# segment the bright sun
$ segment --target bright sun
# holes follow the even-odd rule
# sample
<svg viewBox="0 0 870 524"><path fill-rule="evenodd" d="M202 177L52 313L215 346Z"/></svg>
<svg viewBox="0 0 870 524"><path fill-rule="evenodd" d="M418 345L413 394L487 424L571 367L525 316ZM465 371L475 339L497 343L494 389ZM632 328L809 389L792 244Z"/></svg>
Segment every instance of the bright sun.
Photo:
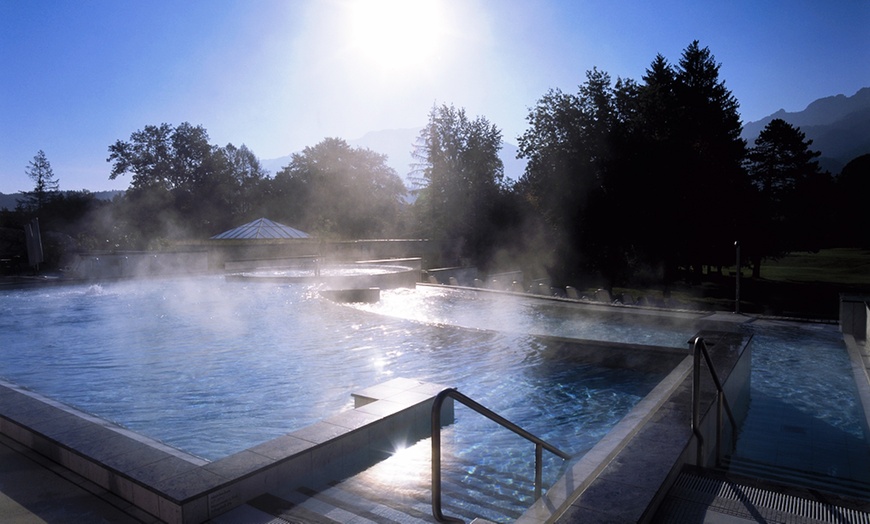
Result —
<svg viewBox="0 0 870 524"><path fill-rule="evenodd" d="M355 0L350 6L350 44L362 58L371 64L392 71L405 71L415 69L436 57L443 43L445 26L439 4L436 0Z"/></svg>

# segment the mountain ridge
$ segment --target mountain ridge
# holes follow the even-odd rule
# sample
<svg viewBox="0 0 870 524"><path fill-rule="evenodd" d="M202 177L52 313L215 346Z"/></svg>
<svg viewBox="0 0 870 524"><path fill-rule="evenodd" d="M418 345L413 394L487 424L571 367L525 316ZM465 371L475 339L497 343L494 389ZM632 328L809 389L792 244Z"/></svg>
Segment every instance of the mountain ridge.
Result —
<svg viewBox="0 0 870 524"><path fill-rule="evenodd" d="M870 87L863 87L851 96L840 94L818 99L812 102L802 111L790 112L781 109L759 120L744 123L742 136L751 148L763 128L774 119L779 118L800 129L812 143L809 149L822 152L819 162L822 168L836 174L840 172L843 166L853 159L864 154L870 153Z"/></svg>

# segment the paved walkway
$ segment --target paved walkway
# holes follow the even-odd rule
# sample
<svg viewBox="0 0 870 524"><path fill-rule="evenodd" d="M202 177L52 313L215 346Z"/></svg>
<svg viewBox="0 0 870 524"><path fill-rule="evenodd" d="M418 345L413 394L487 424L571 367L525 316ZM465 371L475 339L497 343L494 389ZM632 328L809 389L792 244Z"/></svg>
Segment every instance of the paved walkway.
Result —
<svg viewBox="0 0 870 524"><path fill-rule="evenodd" d="M83 478L56 465L8 438L0 434L0 522L7 524L32 524L101 523L136 524L157 522L154 518Z"/></svg>

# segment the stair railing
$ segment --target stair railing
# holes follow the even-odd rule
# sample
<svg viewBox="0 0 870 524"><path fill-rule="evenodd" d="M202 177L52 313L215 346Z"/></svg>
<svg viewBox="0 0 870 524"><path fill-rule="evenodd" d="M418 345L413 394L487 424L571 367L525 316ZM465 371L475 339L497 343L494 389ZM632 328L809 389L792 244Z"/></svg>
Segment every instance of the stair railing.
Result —
<svg viewBox="0 0 870 524"><path fill-rule="evenodd" d="M700 360L703 355L717 391L716 436L716 467L721 466L721 439L723 427L723 422L722 418L723 408L728 417L732 427L732 448L736 437L737 425L725 395L724 390L714 367L706 344L703 338L699 336L690 341L693 347L693 395L692 428L693 432L698 439L697 454L696 460L698 465L703 467L704 458L704 438L700 429L700 398L701 394L700 379Z"/></svg>
<svg viewBox="0 0 870 524"><path fill-rule="evenodd" d="M529 441L535 443L535 499L541 498L542 490L542 473L543 453L544 449L564 459L570 459L571 455L557 448L551 444L525 430L453 388L447 388L438 393L434 399L431 416L432 441L432 509L434 518L440 522L464 522L459 519L445 516L442 511L441 498L442 491L441 484L441 408L445 398L450 397Z"/></svg>

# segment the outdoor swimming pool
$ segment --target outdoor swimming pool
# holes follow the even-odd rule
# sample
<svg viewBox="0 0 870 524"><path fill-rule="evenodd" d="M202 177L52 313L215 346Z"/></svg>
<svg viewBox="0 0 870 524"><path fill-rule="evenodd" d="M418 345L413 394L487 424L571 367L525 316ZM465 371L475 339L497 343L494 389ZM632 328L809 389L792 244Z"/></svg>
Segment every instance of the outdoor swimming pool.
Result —
<svg viewBox="0 0 870 524"><path fill-rule="evenodd" d="M384 292L383 308L376 312L323 300L308 286L226 282L221 276L192 279L133 281L4 292L0 297L0 377L206 459L217 459L304 426L352 406L351 392L400 376L453 386L514 421L576 453L591 446L661 379L659 374L586 365L565 366L548 357L548 341L516 331L521 317L531 315L526 326L542 320L547 312L535 308L517 311L511 304L523 304L514 298L503 304L493 299L486 314L480 302L464 313L455 306L471 297L448 289L425 288ZM482 315L471 326L452 327L449 317L476 312ZM685 340L694 332L685 326L675 339ZM413 313L406 319L385 314L397 310ZM567 315L558 322L566 328L570 323ZM499 325L514 328L509 331L494 331Z"/></svg>
<svg viewBox="0 0 870 524"><path fill-rule="evenodd" d="M226 281L220 276L194 279L135 281L0 292L0 377L208 459L220 458L351 407L350 393L399 376L451 385L571 453L581 453L593 445L660 381L662 374L607 368L554 358L549 335L681 347L697 330L697 315L580 306L564 302L430 286L385 291L379 304L340 305L323 299L310 286ZM502 473L532 470L528 444L459 407L456 424L445 431L452 454L444 464L468 486L490 476L503 482L496 488L504 505L529 506L529 476ZM790 357L826 369L813 375L849 384L851 378L840 361L827 370L818 354L845 354L836 326L796 326L765 321L746 326L756 335L754 355L753 388L765 387L764 372L775 378L795 370ZM804 407L838 417L850 433L861 424L848 386L829 403L807 400ZM813 385L801 377L785 388L771 381L770 388L799 399L811 398L807 390L829 391L824 381ZM372 469L373 475L411 474L404 452ZM559 468L546 468L545 486L552 482ZM807 337L807 328L820 336ZM418 445L409 454L426 449Z"/></svg>

